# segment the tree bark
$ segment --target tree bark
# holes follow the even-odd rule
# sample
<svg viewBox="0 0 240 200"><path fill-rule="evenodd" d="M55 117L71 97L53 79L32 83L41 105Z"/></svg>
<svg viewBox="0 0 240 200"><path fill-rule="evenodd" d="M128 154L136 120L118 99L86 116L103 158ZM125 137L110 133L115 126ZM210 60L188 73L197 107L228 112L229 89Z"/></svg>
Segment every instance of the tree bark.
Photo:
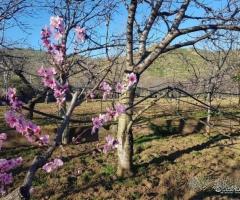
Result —
<svg viewBox="0 0 240 200"><path fill-rule="evenodd" d="M238 77L238 106L240 106L240 77Z"/></svg>
<svg viewBox="0 0 240 200"><path fill-rule="evenodd" d="M69 127L69 123L65 128L62 135L62 144L66 144L65 145L70 143L70 137L69 132L70 134ZM66 100L62 106L60 106L60 116L63 117L65 116L66 112Z"/></svg>
<svg viewBox="0 0 240 200"><path fill-rule="evenodd" d="M132 123L132 117L133 113L131 107L130 109L125 112L125 113L120 115L118 121L117 138L119 143L117 151L118 155L118 164L117 175L121 177L128 177L133 175L133 144ZM136 86L135 86L121 96L120 101L120 103L125 105L126 107L130 107L133 105L135 94Z"/></svg>
<svg viewBox="0 0 240 200"><path fill-rule="evenodd" d="M45 89L44 91L38 94L37 95L35 98L31 99L32 100L28 103L29 107L28 105L29 109L29 111L27 115L27 119L28 117L31 121L33 118L33 114L36 103L40 101L46 94L48 90L49 89Z"/></svg>
<svg viewBox="0 0 240 200"><path fill-rule="evenodd" d="M211 92L208 92L207 98L208 104L210 107L208 107L207 116L207 121L206 132L209 136L211 130L210 129L211 114L211 109L212 97Z"/></svg>

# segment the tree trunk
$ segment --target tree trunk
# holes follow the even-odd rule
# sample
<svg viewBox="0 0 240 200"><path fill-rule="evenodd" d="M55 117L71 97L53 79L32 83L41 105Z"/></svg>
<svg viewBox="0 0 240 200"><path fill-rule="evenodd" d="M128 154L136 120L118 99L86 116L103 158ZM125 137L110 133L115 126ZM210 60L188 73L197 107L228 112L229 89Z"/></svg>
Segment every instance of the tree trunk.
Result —
<svg viewBox="0 0 240 200"><path fill-rule="evenodd" d="M70 143L70 139L69 132L70 134L69 127L69 123L65 128L62 135L62 144L68 144ZM61 117L65 116L66 112L66 108L67 104L66 106L66 100L62 106L60 106L60 115Z"/></svg>
<svg viewBox="0 0 240 200"><path fill-rule="evenodd" d="M207 124L206 128L206 132L209 136L211 130L210 129L211 112L211 104L212 101L211 92L209 92L207 98L208 104L210 107L208 108L207 117L207 122L206 120Z"/></svg>
<svg viewBox="0 0 240 200"><path fill-rule="evenodd" d="M33 113L36 103L40 101L45 96L47 92L47 89L45 89L42 93L38 94L37 95L36 97L31 100L28 104L29 109L29 113L27 115L27 119L28 117L31 121L33 118Z"/></svg>
<svg viewBox="0 0 240 200"><path fill-rule="evenodd" d="M117 138L119 143L117 151L118 153L118 166L117 175L121 177L128 177L133 175L133 144L132 123L132 109L128 109L124 114L120 115L118 121L118 125ZM120 103L125 105L127 107L132 106L134 101L136 87L135 87L133 88L132 88L120 97Z"/></svg>
<svg viewBox="0 0 240 200"><path fill-rule="evenodd" d="M238 106L240 106L240 78L239 76L238 85Z"/></svg>
<svg viewBox="0 0 240 200"><path fill-rule="evenodd" d="M31 120L33 119L33 111L36 103L35 102L31 102L29 105L29 111L27 117L28 118Z"/></svg>

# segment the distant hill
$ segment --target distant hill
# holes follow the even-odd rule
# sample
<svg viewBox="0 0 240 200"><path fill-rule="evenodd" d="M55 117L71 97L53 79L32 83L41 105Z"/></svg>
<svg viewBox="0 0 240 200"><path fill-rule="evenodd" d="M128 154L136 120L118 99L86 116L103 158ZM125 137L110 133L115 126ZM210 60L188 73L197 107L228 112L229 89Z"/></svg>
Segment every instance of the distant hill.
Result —
<svg viewBox="0 0 240 200"><path fill-rule="evenodd" d="M162 55L146 70L145 74L140 81L139 85L142 87L148 88L153 86L170 82L188 82L192 78L194 73L197 73L197 75L202 76L209 73L209 67L205 61L191 48L184 48L178 50L172 51ZM36 71L41 65L48 66L50 65L47 58L47 54L42 51L38 51L30 49L14 49L10 50L2 49L0 52L5 54L14 56L19 57L24 59L24 69L26 73L26 77L37 84L39 84L39 78L33 75L36 75ZM105 62L104 59L97 58L95 62L101 62L103 67ZM71 79L75 82L79 82L79 75L74 77ZM17 81L17 77L13 76L13 82ZM204 54L208 54L208 52L200 52ZM22 67L20 66L14 66L17 67Z"/></svg>

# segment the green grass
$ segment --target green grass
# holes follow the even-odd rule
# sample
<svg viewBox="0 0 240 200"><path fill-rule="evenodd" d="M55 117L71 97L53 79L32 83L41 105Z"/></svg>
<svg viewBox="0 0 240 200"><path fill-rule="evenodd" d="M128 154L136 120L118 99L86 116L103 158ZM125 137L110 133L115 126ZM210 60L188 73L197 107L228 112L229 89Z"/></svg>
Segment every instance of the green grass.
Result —
<svg viewBox="0 0 240 200"><path fill-rule="evenodd" d="M107 166L103 166L101 170L101 173L106 176L111 176L115 175L116 171L116 168L114 166L110 165L105 165Z"/></svg>

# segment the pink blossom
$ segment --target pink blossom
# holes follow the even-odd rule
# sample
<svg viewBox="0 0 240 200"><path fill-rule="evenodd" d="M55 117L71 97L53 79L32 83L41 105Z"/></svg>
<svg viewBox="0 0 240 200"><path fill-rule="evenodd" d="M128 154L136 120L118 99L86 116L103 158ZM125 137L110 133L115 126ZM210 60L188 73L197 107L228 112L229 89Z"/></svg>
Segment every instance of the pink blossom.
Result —
<svg viewBox="0 0 240 200"><path fill-rule="evenodd" d="M65 95L68 90L68 83L63 84L65 85L55 84L57 85L53 88L54 92L54 96L56 99L58 104L63 104L61 103L65 102L66 98Z"/></svg>
<svg viewBox="0 0 240 200"><path fill-rule="evenodd" d="M8 172L13 169L21 165L22 163L22 159L23 161L22 157L17 157L19 158L13 158L8 160L6 159L0 159L0 172Z"/></svg>
<svg viewBox="0 0 240 200"><path fill-rule="evenodd" d="M107 109L107 113L108 115L110 120L109 121L113 119L116 114L116 111L112 108L107 108L106 111Z"/></svg>
<svg viewBox="0 0 240 200"><path fill-rule="evenodd" d="M116 88L115 89L117 93L122 93L124 90L125 89L123 84L122 84L118 82L116 85Z"/></svg>
<svg viewBox="0 0 240 200"><path fill-rule="evenodd" d="M46 39L50 37L51 36L51 32L49 28L47 27L46 27L42 29L41 32L41 37L42 39Z"/></svg>
<svg viewBox="0 0 240 200"><path fill-rule="evenodd" d="M20 133L24 136L25 136L28 141L32 143L36 142L37 143L41 145L46 145L47 143L47 136L43 137L40 137L41 132L41 128L35 124L31 121L26 120L22 114L17 114L16 112L12 111L7 111L5 114L5 119L8 124L11 128L16 128L16 131Z"/></svg>
<svg viewBox="0 0 240 200"><path fill-rule="evenodd" d="M19 157L15 159L14 158L12 159L7 160L5 159L0 159L0 194L4 194L5 193L5 189L7 185L11 184L13 181L12 173L9 171L21 165L22 163L22 159L23 158Z"/></svg>
<svg viewBox="0 0 240 200"><path fill-rule="evenodd" d="M17 118L15 114L15 112L11 111L7 111L5 114L5 120L7 123L11 128L15 128L17 123Z"/></svg>
<svg viewBox="0 0 240 200"><path fill-rule="evenodd" d="M50 87L48 88L54 89L56 86L56 81L54 77L47 77L43 79L43 83L45 87Z"/></svg>
<svg viewBox="0 0 240 200"><path fill-rule="evenodd" d="M51 43L49 39L50 39L51 33L50 29L47 27L46 27L42 29L41 34L41 39L44 47L48 49L48 51L51 51Z"/></svg>
<svg viewBox="0 0 240 200"><path fill-rule="evenodd" d="M40 135L41 130L40 126L38 126L32 122L30 121L28 121L27 124L27 130L32 132L36 135Z"/></svg>
<svg viewBox="0 0 240 200"><path fill-rule="evenodd" d="M6 142L7 137L6 133L0 133L0 151L1 149L3 144L5 140Z"/></svg>
<svg viewBox="0 0 240 200"><path fill-rule="evenodd" d="M7 97L8 99L12 99L16 97L16 89L14 88L8 88L7 93Z"/></svg>
<svg viewBox="0 0 240 200"><path fill-rule="evenodd" d="M54 76L56 73L56 72L54 68L45 68L41 67L37 72L42 77L42 81L44 85L45 86L51 88L54 92L54 96L56 99L58 104L62 104L66 99L65 95L68 90L68 86L69 87L67 82L63 85L59 84L56 80Z"/></svg>
<svg viewBox="0 0 240 200"><path fill-rule="evenodd" d="M53 171L62 166L63 166L63 161L60 159L54 159L54 160L45 164L42 168L44 170L48 173L52 172Z"/></svg>
<svg viewBox="0 0 240 200"><path fill-rule="evenodd" d="M92 134L96 132L99 128L103 126L103 122L102 119L98 118L100 117L94 117L96 118L92 118L93 127L92 130Z"/></svg>
<svg viewBox="0 0 240 200"><path fill-rule="evenodd" d="M7 174L9 173L0 173L0 182L6 184L4 185L8 185L12 183L13 182L13 178L11 173Z"/></svg>
<svg viewBox="0 0 240 200"><path fill-rule="evenodd" d="M17 96L16 95L16 89L14 88L8 88L7 94L7 98L9 101L10 105L13 110L19 110L21 109L23 104L22 101L18 100Z"/></svg>
<svg viewBox="0 0 240 200"><path fill-rule="evenodd" d="M58 40L62 39L63 35L61 32L56 32L54 35L54 39L58 41Z"/></svg>
<svg viewBox="0 0 240 200"><path fill-rule="evenodd" d="M112 150L118 147L116 146L119 144L117 140L115 139L110 135L109 135L105 138L106 142L106 143L103 148L103 153L107 153Z"/></svg>
<svg viewBox="0 0 240 200"><path fill-rule="evenodd" d="M7 139L7 137L6 133L0 133L0 140L6 141L5 140Z"/></svg>
<svg viewBox="0 0 240 200"><path fill-rule="evenodd" d="M38 69L37 72L39 76L46 78L47 77L51 77L55 75L56 73L56 72L55 68L51 67L52 68L44 68L42 65L41 68Z"/></svg>
<svg viewBox="0 0 240 200"><path fill-rule="evenodd" d="M100 89L103 90L103 99L106 99L109 94L111 93L112 89L110 85L104 81L100 84Z"/></svg>
<svg viewBox="0 0 240 200"><path fill-rule="evenodd" d="M39 138L40 145L45 145L49 144L49 135L44 135L40 137Z"/></svg>
<svg viewBox="0 0 240 200"><path fill-rule="evenodd" d="M15 110L18 110L22 108L23 103L21 101L17 100L9 102L11 103L11 108Z"/></svg>
<svg viewBox="0 0 240 200"><path fill-rule="evenodd" d="M96 118L92 118L93 126L97 128L103 127L102 126L103 124L101 119L98 117L94 117Z"/></svg>
<svg viewBox="0 0 240 200"><path fill-rule="evenodd" d="M135 73L130 73L130 75L129 73L127 77L128 79L128 87L130 87L134 85L137 81L137 77Z"/></svg>
<svg viewBox="0 0 240 200"><path fill-rule="evenodd" d="M77 39L83 42L86 38L86 30L85 29L78 26L75 28L75 30Z"/></svg>
<svg viewBox="0 0 240 200"><path fill-rule="evenodd" d="M48 51L51 51L52 50L52 46L50 40L46 39L43 39L42 42L44 47L47 48Z"/></svg>
<svg viewBox="0 0 240 200"><path fill-rule="evenodd" d="M109 121L109 116L106 114L101 114L100 113L99 118L102 122L103 124Z"/></svg>
<svg viewBox="0 0 240 200"><path fill-rule="evenodd" d="M53 56L54 59L57 64L61 64L62 63L64 59L64 55L62 51L58 50L57 52L56 50Z"/></svg>
<svg viewBox="0 0 240 200"><path fill-rule="evenodd" d="M27 122L23 116L19 116L17 119L16 128L17 132L22 133L23 136L25 133L28 133L27 129L28 131Z"/></svg>
<svg viewBox="0 0 240 200"><path fill-rule="evenodd" d="M55 29L59 29L62 30L63 26L63 18L62 18L58 16L52 16L50 19L50 24L51 28Z"/></svg>
<svg viewBox="0 0 240 200"><path fill-rule="evenodd" d="M125 105L118 103L115 105L114 106L114 107L116 111L115 117L117 117L123 113L124 113L126 109Z"/></svg>

